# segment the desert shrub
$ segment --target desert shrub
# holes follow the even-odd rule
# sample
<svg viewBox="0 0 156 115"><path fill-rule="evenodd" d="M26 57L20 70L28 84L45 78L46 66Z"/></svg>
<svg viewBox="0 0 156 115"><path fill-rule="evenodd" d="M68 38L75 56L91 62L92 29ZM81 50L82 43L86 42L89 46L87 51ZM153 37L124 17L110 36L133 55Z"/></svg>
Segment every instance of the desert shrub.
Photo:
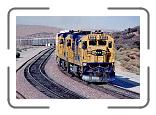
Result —
<svg viewBox="0 0 156 115"><path fill-rule="evenodd" d="M135 41L133 44L133 46L139 49L140 49L140 41Z"/></svg>
<svg viewBox="0 0 156 115"><path fill-rule="evenodd" d="M16 52L16 58L20 58L20 53L18 52Z"/></svg>
<svg viewBox="0 0 156 115"><path fill-rule="evenodd" d="M133 49L129 48L130 49L126 48L122 48L118 50L116 50L116 60L120 62L122 67L123 67L129 71L129 72L133 72L134 73L139 74L140 70L140 52L138 48L131 48Z"/></svg>
<svg viewBox="0 0 156 115"><path fill-rule="evenodd" d="M19 48L16 48L16 51L21 52L23 51Z"/></svg>
<svg viewBox="0 0 156 115"><path fill-rule="evenodd" d="M119 50L121 48L123 48L123 45L116 45L116 49Z"/></svg>
<svg viewBox="0 0 156 115"><path fill-rule="evenodd" d="M121 52L125 50L124 48L121 48L117 51Z"/></svg>
<svg viewBox="0 0 156 115"><path fill-rule="evenodd" d="M136 56L131 54L127 56L129 57L129 58L134 60L135 58L136 60Z"/></svg>

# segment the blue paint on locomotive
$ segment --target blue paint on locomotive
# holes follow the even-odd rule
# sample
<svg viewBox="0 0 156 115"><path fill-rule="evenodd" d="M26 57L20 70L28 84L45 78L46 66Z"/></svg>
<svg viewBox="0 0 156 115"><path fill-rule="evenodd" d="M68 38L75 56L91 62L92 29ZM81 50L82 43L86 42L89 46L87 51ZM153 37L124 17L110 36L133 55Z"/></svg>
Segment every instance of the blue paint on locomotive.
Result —
<svg viewBox="0 0 156 115"><path fill-rule="evenodd" d="M68 32L67 33L63 33L63 38L65 38L70 34L72 33Z"/></svg>
<svg viewBox="0 0 156 115"><path fill-rule="evenodd" d="M107 62L101 63L94 62L92 63L88 63L84 66L83 67L82 79L88 82L109 82L114 80L115 76L115 72L113 71L113 67L112 63Z"/></svg>
<svg viewBox="0 0 156 115"><path fill-rule="evenodd" d="M75 43L76 45L77 47L79 43L79 41L81 38L81 37L85 36L80 33L75 33L71 35L72 40L73 38L72 46L72 50L75 51Z"/></svg>
<svg viewBox="0 0 156 115"><path fill-rule="evenodd" d="M91 63L87 63L84 67L83 65L83 75L87 75L91 74L96 75L94 74L98 73L100 77L101 74L101 77L103 73L107 73L111 75L109 76L114 76L114 72L113 68L112 63L106 62L97 62L99 63L95 62L89 62Z"/></svg>
<svg viewBox="0 0 156 115"><path fill-rule="evenodd" d="M70 34L72 34L72 32L68 32L64 33L60 33L59 32L58 37L62 35L63 38L65 38Z"/></svg>
<svg viewBox="0 0 156 115"><path fill-rule="evenodd" d="M57 35L58 37L62 35L64 33L60 33Z"/></svg>
<svg viewBox="0 0 156 115"><path fill-rule="evenodd" d="M78 46L81 38L86 35L90 34L90 32L88 31L84 31L77 33L73 33L71 36L72 40L73 38L72 46L72 50L75 51L75 43L77 47Z"/></svg>

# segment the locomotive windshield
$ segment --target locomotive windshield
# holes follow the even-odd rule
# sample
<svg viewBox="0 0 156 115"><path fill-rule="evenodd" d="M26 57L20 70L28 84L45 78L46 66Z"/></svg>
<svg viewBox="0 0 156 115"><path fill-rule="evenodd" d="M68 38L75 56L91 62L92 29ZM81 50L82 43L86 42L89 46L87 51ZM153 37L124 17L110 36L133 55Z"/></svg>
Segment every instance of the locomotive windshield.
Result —
<svg viewBox="0 0 156 115"><path fill-rule="evenodd" d="M89 45L94 45L92 46L97 45L97 40L90 40L89 43Z"/></svg>
<svg viewBox="0 0 156 115"><path fill-rule="evenodd" d="M107 42L104 40L98 40L98 45L106 45Z"/></svg>

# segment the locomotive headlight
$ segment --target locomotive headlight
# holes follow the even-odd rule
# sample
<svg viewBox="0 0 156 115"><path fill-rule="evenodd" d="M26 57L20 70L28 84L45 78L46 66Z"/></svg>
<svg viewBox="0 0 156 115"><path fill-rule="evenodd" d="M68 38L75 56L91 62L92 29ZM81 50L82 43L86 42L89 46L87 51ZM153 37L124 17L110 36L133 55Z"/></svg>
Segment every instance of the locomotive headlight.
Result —
<svg viewBox="0 0 156 115"><path fill-rule="evenodd" d="M86 66L87 64L88 63L83 63L83 66Z"/></svg>
<svg viewBox="0 0 156 115"><path fill-rule="evenodd" d="M105 55L106 55L106 51L102 51L102 54Z"/></svg>

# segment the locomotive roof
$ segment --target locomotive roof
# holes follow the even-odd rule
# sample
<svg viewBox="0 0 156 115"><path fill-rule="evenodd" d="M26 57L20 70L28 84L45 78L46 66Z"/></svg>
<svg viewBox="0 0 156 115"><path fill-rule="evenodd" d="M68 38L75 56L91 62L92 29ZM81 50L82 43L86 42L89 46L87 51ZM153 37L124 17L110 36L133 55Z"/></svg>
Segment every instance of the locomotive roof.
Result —
<svg viewBox="0 0 156 115"><path fill-rule="evenodd" d="M69 32L65 32L67 33L60 33L59 32L58 37L62 35L64 37L62 38L66 38L69 34L72 34Z"/></svg>
<svg viewBox="0 0 156 115"><path fill-rule="evenodd" d="M76 41L76 45L78 45L80 38L82 38L82 37L91 33L91 31L82 31L75 33L71 34L71 38Z"/></svg>
<svg viewBox="0 0 156 115"><path fill-rule="evenodd" d="M80 37L81 36L86 35L91 33L91 31L79 31L81 32L71 30L71 31L63 33L59 33L58 36L58 37L62 35L64 39L65 38L70 34L71 34L72 38L74 38L75 39Z"/></svg>

